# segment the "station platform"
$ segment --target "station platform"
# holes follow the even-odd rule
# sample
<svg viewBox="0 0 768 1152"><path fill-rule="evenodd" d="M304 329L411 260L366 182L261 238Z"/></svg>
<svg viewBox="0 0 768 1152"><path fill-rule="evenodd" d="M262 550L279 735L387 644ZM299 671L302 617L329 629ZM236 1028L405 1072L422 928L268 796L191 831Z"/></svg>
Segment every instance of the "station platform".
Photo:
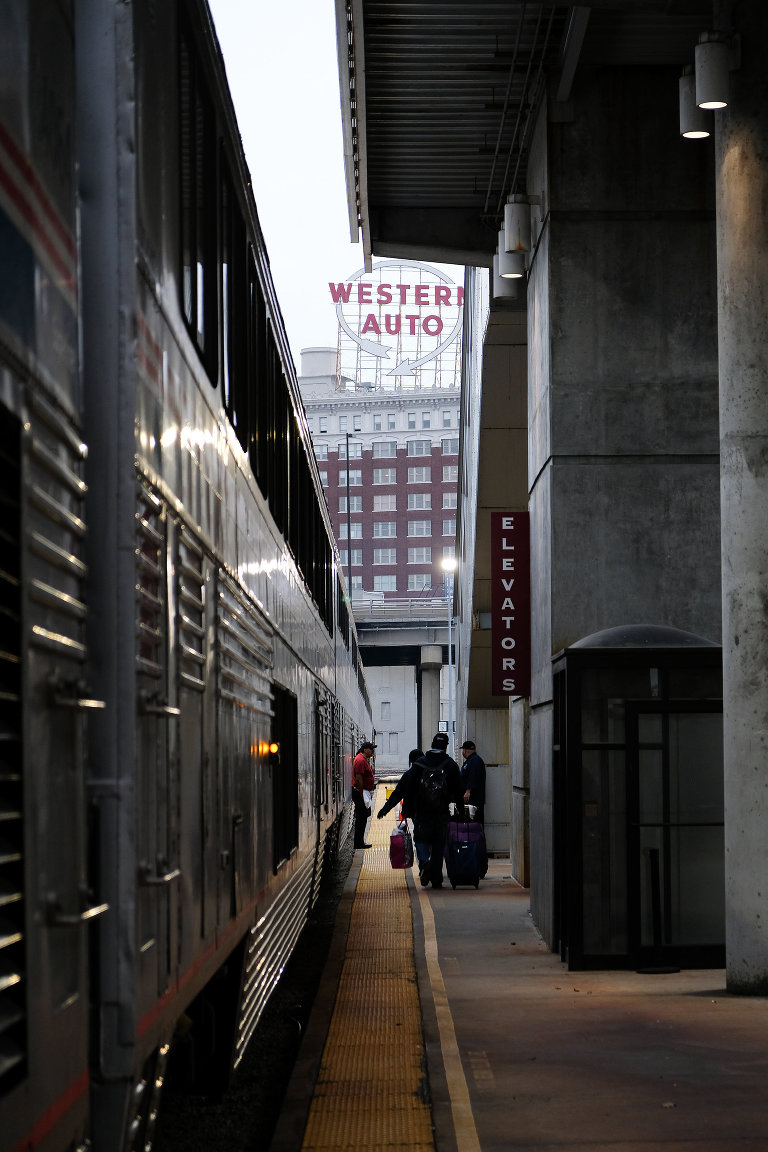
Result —
<svg viewBox="0 0 768 1152"><path fill-rule="evenodd" d="M768 999L727 995L724 970L691 970L655 975L613 971L573 973L544 945L530 918L528 892L511 879L508 860L492 860L479 888L421 888L417 872L391 870L388 849L393 814L369 822L370 849L356 851L337 916L334 939L270 1152L393 1152L512 1152L672 1152L768 1152ZM384 804L384 788L378 786L374 809Z"/></svg>

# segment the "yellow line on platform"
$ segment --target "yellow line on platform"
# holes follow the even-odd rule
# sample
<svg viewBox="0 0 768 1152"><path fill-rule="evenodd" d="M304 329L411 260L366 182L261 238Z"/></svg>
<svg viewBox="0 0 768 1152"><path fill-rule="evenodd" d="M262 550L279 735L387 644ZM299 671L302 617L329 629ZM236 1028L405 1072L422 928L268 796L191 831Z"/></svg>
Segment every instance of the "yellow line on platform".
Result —
<svg viewBox="0 0 768 1152"><path fill-rule="evenodd" d="M457 1145L459 1152L480 1152L481 1148L476 1128L468 1089L457 1041L453 1019L440 965L434 916L426 889L418 888L424 929L426 962L435 1010L446 1081L451 1107Z"/></svg>
<svg viewBox="0 0 768 1152"><path fill-rule="evenodd" d="M373 846L365 852L353 902L345 956L333 1012L304 1135L302 1152L339 1152L344 1149L371 1152L435 1152L427 1087L421 1014L413 951L413 928L410 899L405 873L390 868L388 847L392 821L371 821L368 837ZM377 788L375 810L383 803L383 788Z"/></svg>

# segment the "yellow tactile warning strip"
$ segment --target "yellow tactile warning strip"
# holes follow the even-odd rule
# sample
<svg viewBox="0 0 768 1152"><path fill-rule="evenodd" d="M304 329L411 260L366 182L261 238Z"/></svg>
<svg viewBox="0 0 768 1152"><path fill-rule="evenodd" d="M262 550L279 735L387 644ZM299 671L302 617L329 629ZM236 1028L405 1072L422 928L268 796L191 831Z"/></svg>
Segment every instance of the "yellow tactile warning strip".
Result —
<svg viewBox="0 0 768 1152"><path fill-rule="evenodd" d="M413 952L413 924L405 871L392 869L389 862L389 836L394 823L393 819L370 820L368 838L373 847L365 851L352 908L345 958L340 978L336 1001L306 1126L301 1152L349 1149L383 1152L401 1149L411 1152L434 1152L433 1128L427 1089L422 1023ZM374 811L384 802L383 787L376 788Z"/></svg>

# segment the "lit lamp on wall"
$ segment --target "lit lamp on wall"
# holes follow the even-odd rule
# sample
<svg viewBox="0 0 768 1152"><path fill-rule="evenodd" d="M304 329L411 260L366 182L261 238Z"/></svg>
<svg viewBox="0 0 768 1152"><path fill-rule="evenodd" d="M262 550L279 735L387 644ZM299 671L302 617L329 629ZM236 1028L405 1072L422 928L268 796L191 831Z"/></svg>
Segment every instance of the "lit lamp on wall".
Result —
<svg viewBox="0 0 768 1152"><path fill-rule="evenodd" d="M737 36L730 36L723 32L708 31L702 33L695 48L695 65L685 67L679 81L680 135L690 139L708 138L712 130L712 122L706 113L725 108L729 103L730 72L738 67L739 41Z"/></svg>
<svg viewBox="0 0 768 1152"><path fill-rule="evenodd" d="M452 628L453 624L453 593L454 575L458 567L458 563L455 557L444 556L441 563L443 569L444 595L448 603L448 720L447 727L449 738L449 754L455 757L454 710L454 672Z"/></svg>
<svg viewBox="0 0 768 1152"><path fill-rule="evenodd" d="M727 106L729 93L729 72L733 66L733 50L727 37L720 33L712 32L705 32L700 35L695 51L696 104L704 110L717 110Z"/></svg>
<svg viewBox="0 0 768 1152"><path fill-rule="evenodd" d="M506 247L506 228L501 228L498 234L498 268L499 274L502 278L517 279L524 278L526 269L525 256L524 251L508 251Z"/></svg>
<svg viewBox="0 0 768 1152"><path fill-rule="evenodd" d="M696 102L696 90L694 69L693 65L687 65L684 69L683 73L679 80L679 101L680 135L688 139L700 139L708 137L711 132L711 118L706 111L698 106Z"/></svg>

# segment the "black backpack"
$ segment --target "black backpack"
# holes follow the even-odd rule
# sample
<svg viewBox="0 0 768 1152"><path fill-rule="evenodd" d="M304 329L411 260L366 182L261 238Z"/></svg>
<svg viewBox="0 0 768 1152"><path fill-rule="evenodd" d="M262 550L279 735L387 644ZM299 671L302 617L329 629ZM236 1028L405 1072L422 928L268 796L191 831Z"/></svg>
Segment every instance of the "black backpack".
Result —
<svg viewBox="0 0 768 1152"><path fill-rule="evenodd" d="M441 815L445 813L447 805L448 784L446 768L448 757L444 756L443 760L436 764L425 761L419 782L416 802L417 812L420 816Z"/></svg>

